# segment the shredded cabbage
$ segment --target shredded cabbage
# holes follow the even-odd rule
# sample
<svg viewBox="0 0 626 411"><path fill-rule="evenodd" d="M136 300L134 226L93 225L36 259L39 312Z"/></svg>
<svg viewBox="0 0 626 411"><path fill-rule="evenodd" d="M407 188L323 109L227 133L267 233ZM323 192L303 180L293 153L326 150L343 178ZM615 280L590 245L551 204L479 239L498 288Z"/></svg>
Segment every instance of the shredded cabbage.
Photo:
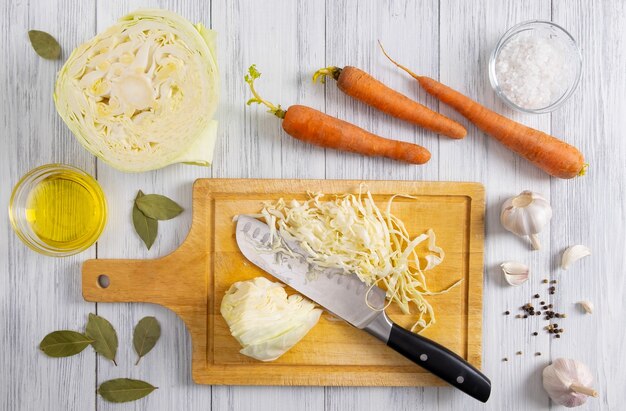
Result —
<svg viewBox="0 0 626 411"><path fill-rule="evenodd" d="M219 94L219 76L216 61L215 43L216 35L201 24L194 25L176 14L165 10L148 9L136 11L123 17L115 24L74 50L60 71L55 87L54 98L58 112L80 143L88 150L112 166L124 171L137 172L156 169L178 162L209 165L212 160L218 124L212 118L217 106Z"/></svg>
<svg viewBox="0 0 626 411"><path fill-rule="evenodd" d="M308 262L321 267L341 269L346 274L355 273L364 283L373 287L382 284L387 291L388 305L394 301L405 314L411 313L411 302L417 309L418 318L411 330L420 327L420 332L436 322L435 314L431 305L424 296L445 292L460 283L460 280L447 289L440 292L434 292L428 289L424 272L432 269L441 264L445 256L444 250L436 244L436 236L432 229L414 238L410 237L403 222L391 213L391 205L396 196L390 199L384 212L377 207L371 195L368 191L365 196L349 194L335 197L333 201L323 201L324 194L309 194L309 200L302 202L293 199L288 203L283 199L265 205L260 215L271 228L273 252L289 251L283 239L295 239L308 254ZM416 247L427 239L429 252L422 256L424 265L420 261Z"/></svg>
<svg viewBox="0 0 626 411"><path fill-rule="evenodd" d="M272 282L263 277L258 277L251 280L234 283L226 293L221 303L221 313L230 328L231 335L243 346L241 353L261 361L271 361L278 358L300 341L319 320L322 310L315 308L315 304L297 294L287 296L282 284Z"/></svg>

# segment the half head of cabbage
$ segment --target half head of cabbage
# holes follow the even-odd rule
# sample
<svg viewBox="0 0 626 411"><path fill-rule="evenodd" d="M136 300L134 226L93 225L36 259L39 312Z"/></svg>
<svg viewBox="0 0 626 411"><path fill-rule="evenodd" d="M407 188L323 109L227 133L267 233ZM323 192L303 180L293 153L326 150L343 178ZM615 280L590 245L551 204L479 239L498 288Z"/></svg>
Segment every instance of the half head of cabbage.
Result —
<svg viewBox="0 0 626 411"><path fill-rule="evenodd" d="M217 129L216 121L212 119L218 102L219 82L215 51L215 33L200 24L193 25L187 20L169 11L149 9L136 11L122 18L114 25L74 50L59 73L54 94L54 100L59 114L82 145L105 162L121 171L138 172L156 169L175 163L211 164Z"/></svg>
<svg viewBox="0 0 626 411"><path fill-rule="evenodd" d="M319 320L322 310L315 307L314 303L297 294L287 295L282 284L269 281L263 277L257 277L247 281L236 282L231 286L222 299L220 311L228 326L232 335L242 346L240 353L261 361L272 361L281 356L299 342Z"/></svg>

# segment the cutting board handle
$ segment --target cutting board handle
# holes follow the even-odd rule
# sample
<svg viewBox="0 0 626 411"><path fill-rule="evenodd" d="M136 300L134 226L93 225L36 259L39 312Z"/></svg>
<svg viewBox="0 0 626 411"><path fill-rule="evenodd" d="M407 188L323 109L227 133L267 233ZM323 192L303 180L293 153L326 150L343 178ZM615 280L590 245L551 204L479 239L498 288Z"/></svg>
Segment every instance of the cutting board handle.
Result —
<svg viewBox="0 0 626 411"><path fill-rule="evenodd" d="M97 259L88 260L83 264L82 271L83 296L85 300L95 302L142 302L159 304L168 308L175 312L187 322L198 310L206 315L207 297L207 291L206 268L199 257L190 257L185 260L175 256L176 252L158 259L146 260Z"/></svg>
<svg viewBox="0 0 626 411"><path fill-rule="evenodd" d="M98 259L85 261L82 268L83 294L85 300L96 302L144 302L162 304L164 295L161 283L167 282L168 273L161 271L167 264L162 259L142 260Z"/></svg>

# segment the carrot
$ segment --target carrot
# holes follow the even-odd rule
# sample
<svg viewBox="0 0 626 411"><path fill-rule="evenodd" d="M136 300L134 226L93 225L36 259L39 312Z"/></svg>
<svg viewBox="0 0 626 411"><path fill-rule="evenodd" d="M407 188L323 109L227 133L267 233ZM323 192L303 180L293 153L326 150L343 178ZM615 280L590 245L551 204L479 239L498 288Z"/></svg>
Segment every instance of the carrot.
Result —
<svg viewBox="0 0 626 411"><path fill-rule="evenodd" d="M456 110L480 129L552 176L567 179L585 174L587 165L581 152L573 146L557 138L509 119L490 110L466 96L431 78L418 75L393 60L386 52L379 42L382 51L391 62L417 80L423 89L427 92Z"/></svg>
<svg viewBox="0 0 626 411"><path fill-rule="evenodd" d="M342 68L331 66L317 71L313 76L313 83L319 78L323 84L328 75L337 81L338 88L346 94L389 115L446 136L457 139L464 138L467 132L463 126L396 91L388 87L361 69L350 66Z"/></svg>
<svg viewBox="0 0 626 411"><path fill-rule="evenodd" d="M255 103L265 105L271 113L283 120L282 126L286 133L299 140L322 147L358 153L370 156L380 156L415 164L422 164L427 162L431 156L430 152L425 148L415 144L392 140L380 137L350 123L328 115L312 108L300 105L294 105L285 110L261 98L254 87L254 80L260 77L260 73L256 69L254 64L249 69L249 73L245 76L245 80L248 84L254 97L247 102L248 105Z"/></svg>

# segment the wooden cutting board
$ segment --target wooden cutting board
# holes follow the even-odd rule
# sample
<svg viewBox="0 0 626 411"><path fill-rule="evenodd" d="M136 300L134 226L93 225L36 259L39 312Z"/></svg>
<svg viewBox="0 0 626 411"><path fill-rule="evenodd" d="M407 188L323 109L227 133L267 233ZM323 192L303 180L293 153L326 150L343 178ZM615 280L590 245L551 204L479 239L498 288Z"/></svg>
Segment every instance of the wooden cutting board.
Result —
<svg viewBox="0 0 626 411"><path fill-rule="evenodd" d="M325 313L310 333L286 354L274 362L263 363L239 354L240 348L220 314L221 298L233 282L261 276L271 277L245 259L236 246L233 215L259 212L262 202L281 198L306 199L306 192L322 192L327 194L356 193L362 183L372 193L379 206L384 206L392 194L409 194L416 199L396 198L391 211L404 221L410 234L414 236L432 228L437 236L437 244L444 248L446 255L443 264L426 273L430 290L444 289L461 278L463 283L444 294L427 297L435 309L437 322L422 334L451 349L480 369L481 361L482 297L484 220L484 189L479 183L375 181L305 180L200 179L194 183L192 227L184 243L170 255L154 260L87 260L82 269L84 299L94 302L145 302L159 304L172 310L183 319L191 335L193 348L192 369L194 381L201 384L254 385L428 386L445 384L372 337ZM387 311L393 320L404 326L410 326L416 319L411 315L403 315L393 304ZM109 277L109 287L101 287L100 275Z"/></svg>

